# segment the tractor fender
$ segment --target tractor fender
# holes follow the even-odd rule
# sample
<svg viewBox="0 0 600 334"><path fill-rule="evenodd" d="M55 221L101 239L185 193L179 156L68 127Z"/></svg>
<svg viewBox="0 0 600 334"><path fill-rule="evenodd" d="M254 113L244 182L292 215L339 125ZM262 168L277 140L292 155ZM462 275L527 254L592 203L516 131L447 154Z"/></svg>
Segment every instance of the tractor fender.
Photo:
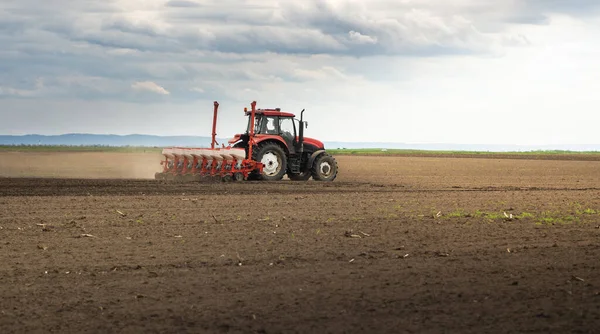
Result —
<svg viewBox="0 0 600 334"><path fill-rule="evenodd" d="M317 150L309 157L308 162L306 166L307 170L310 170L314 162L318 156L326 152L326 150Z"/></svg>
<svg viewBox="0 0 600 334"><path fill-rule="evenodd" d="M254 139L256 144L263 143L261 142L271 141L275 142L281 146L284 150L286 154L289 154L289 149L287 145L283 139L281 137L273 135L262 135L258 136L257 134Z"/></svg>

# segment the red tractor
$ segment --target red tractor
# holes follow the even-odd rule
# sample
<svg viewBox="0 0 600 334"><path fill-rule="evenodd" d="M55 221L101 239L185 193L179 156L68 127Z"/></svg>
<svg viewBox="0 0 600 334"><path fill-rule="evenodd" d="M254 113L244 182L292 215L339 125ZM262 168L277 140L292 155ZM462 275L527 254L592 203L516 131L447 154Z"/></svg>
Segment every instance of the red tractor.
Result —
<svg viewBox="0 0 600 334"><path fill-rule="evenodd" d="M244 108L245 115L249 117L245 134L236 134L230 141L228 147L216 148L216 130L217 112L219 104L215 102L211 148L164 148L163 153L165 160L161 162L164 171L156 174L156 179L198 180L205 176L221 177L225 181L259 180L274 181L281 180L286 174L291 180L305 181L311 178L318 181L332 181L337 177L338 167L335 158L326 151L321 141L303 136L307 124L303 119L303 109L299 120L294 114L275 109L257 109L255 100L251 105L251 110Z"/></svg>

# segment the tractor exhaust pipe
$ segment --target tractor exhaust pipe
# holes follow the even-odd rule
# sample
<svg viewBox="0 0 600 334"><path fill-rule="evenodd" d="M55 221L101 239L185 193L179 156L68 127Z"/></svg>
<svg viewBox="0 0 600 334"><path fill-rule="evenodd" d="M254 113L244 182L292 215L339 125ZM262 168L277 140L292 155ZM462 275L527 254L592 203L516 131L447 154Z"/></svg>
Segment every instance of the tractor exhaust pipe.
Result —
<svg viewBox="0 0 600 334"><path fill-rule="evenodd" d="M298 145L299 147L298 149L299 153L303 153L304 151L304 127L303 114L305 110L304 108L301 112L300 122L299 137L299 141Z"/></svg>
<svg viewBox="0 0 600 334"><path fill-rule="evenodd" d="M216 141L216 130L217 116L219 104L217 101L214 101L214 112L213 121L212 134L211 149L213 149L215 148L215 144L218 145L218 144Z"/></svg>

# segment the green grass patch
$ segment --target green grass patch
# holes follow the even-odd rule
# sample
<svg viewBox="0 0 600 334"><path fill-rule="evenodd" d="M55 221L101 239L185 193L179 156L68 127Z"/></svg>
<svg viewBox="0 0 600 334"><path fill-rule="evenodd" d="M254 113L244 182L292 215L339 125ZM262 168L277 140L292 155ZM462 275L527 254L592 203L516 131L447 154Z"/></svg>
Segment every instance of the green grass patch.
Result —
<svg viewBox="0 0 600 334"><path fill-rule="evenodd" d="M442 215L442 217L449 218L482 218L489 221L504 220L534 219L535 215L531 213L527 212L523 212L520 214L512 214L512 218L509 218L511 214L507 213L508 217L502 212L489 212L478 210L471 213L466 211L462 209L457 209L449 213Z"/></svg>
<svg viewBox="0 0 600 334"><path fill-rule="evenodd" d="M598 211L590 208L588 208L584 210L583 209L582 214L590 215L594 215L599 213Z"/></svg>
<svg viewBox="0 0 600 334"><path fill-rule="evenodd" d="M504 222L510 222L515 223L520 221L526 223L534 223L537 225L559 225L580 224L590 220L586 217L592 217L596 215L600 215L600 211L590 208L586 209L582 209L576 212L569 210L557 210L538 212L533 213L529 212L520 212L522 213L500 211L496 212L492 211L485 211L481 210L469 211L459 208L453 210L453 211L445 213L441 210L433 209L427 214L417 214L412 217L422 219L426 217L433 217L434 219L443 221L445 220L452 221L460 218L464 219L466 218L468 222L472 222L476 221L485 223Z"/></svg>
<svg viewBox="0 0 600 334"><path fill-rule="evenodd" d="M519 219L523 219L530 218L532 219L535 218L535 215L531 213L527 212L523 212L519 215L514 216Z"/></svg>
<svg viewBox="0 0 600 334"><path fill-rule="evenodd" d="M545 224L550 225L567 224L580 223L580 217L575 215L568 214L564 214L560 212L545 211L541 213L540 217L537 218L537 223L542 225Z"/></svg>
<svg viewBox="0 0 600 334"><path fill-rule="evenodd" d="M472 215L461 209L457 209L445 215L446 217L453 218L467 217L471 217Z"/></svg>
<svg viewBox="0 0 600 334"><path fill-rule="evenodd" d="M350 149L339 148L335 149L328 149L329 152L336 155L411 155L420 154L427 155L431 154L442 155L546 155L585 154L600 154L600 151L579 151L557 150L544 150L522 151L508 151L504 152L484 151L472 151L450 150L429 150L407 149L385 149L379 148L357 149Z"/></svg>
<svg viewBox="0 0 600 334"><path fill-rule="evenodd" d="M485 213L484 214L484 218L486 218L492 220L498 220L506 218L503 214L492 212L487 212Z"/></svg>
<svg viewBox="0 0 600 334"><path fill-rule="evenodd" d="M575 215L579 216L586 215L600 215L600 210L587 207L585 207L581 204L577 202L573 202L575 203L571 203L574 209Z"/></svg>

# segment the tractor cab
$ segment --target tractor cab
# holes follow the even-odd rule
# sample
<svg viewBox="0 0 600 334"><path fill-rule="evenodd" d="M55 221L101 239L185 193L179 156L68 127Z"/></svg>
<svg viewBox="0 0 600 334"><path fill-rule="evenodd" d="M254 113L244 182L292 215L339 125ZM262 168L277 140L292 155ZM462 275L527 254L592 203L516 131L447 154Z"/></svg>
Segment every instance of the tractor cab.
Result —
<svg viewBox="0 0 600 334"><path fill-rule="evenodd" d="M303 116L304 110L302 110L300 119L294 118L296 117L293 113L283 112L278 108L274 109L256 109L253 124L252 123L252 117L249 117L245 133L235 135L229 142L231 144L236 144L236 147L246 147L251 133L253 133L255 144L267 140L274 140L280 142L286 149L288 153L292 155L306 153L310 153L324 149L324 143L314 138L304 137L304 130L307 126L307 122L303 120ZM251 111L246 109L245 116L251 116Z"/></svg>
<svg viewBox="0 0 600 334"><path fill-rule="evenodd" d="M299 132L300 126L300 120L295 119L295 115L290 113L280 111L280 109L256 109L254 124L250 124L252 120L249 117L247 129L247 132L250 132L252 126L254 126L254 133L260 137L269 136L277 136L282 138L285 142L287 147L292 151L299 149L299 145L301 140Z"/></svg>

